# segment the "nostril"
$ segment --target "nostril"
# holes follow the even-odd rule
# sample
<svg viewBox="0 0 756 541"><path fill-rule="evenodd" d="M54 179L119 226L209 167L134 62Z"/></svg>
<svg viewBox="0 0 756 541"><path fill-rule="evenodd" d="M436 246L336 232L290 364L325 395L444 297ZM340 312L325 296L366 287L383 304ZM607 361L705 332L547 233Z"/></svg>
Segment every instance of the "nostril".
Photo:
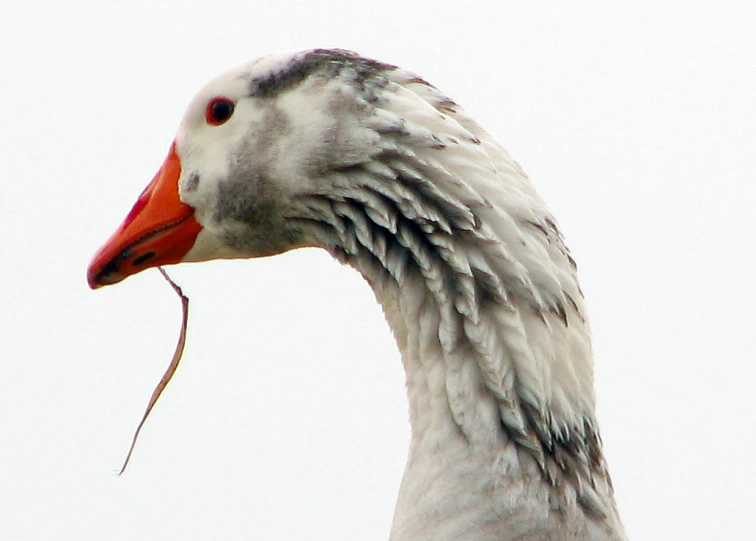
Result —
<svg viewBox="0 0 756 541"><path fill-rule="evenodd" d="M139 266L145 263L156 256L156 252L148 252L134 259L133 264L135 266Z"/></svg>
<svg viewBox="0 0 756 541"><path fill-rule="evenodd" d="M107 276L111 274L117 273L119 270L118 262L114 259L104 266L100 272L99 277Z"/></svg>

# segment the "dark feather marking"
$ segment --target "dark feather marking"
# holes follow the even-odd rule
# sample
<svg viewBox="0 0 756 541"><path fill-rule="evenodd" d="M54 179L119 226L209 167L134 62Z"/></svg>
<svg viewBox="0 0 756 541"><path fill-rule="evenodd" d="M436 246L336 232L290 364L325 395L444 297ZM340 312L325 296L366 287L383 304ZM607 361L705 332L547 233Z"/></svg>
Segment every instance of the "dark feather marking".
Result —
<svg viewBox="0 0 756 541"><path fill-rule="evenodd" d="M346 243L333 249L340 260L361 269L368 281L396 279L385 263L402 254L401 266L405 272L426 275L427 258L442 263L443 290L460 293L463 276L458 275L443 253L443 245L436 245L435 237L452 238L463 244L477 244L478 238L463 211L466 205L444 199L423 181L423 174L415 175L408 169L398 174L394 180L411 191L420 205L420 209L405 206L403 192L395 192L387 186L385 191L375 186L363 186L373 197L378 198L394 217L397 231L391 231L371 218L366 206L367 200L348 196L330 200L332 209L345 202L350 206L339 214L339 225L334 232ZM600 519L606 513L593 494L597 479L608 478L601 450L600 438L588 418L580 426L554 426L548 412L518 394L508 399L499 397L501 408L521 412L525 422L521 429L506 422L514 413L501 413L502 428L518 445L520 452L533 458L542 472L544 480L552 486L554 497L561 503L567 501L568 486L574 489L578 501L588 515ZM472 276L478 305L501 302L506 294L492 277L473 267ZM569 303L577 313L577 303L568 296L564 299L548 298L545 306L532 306L542 316L544 308L554 313L566 324L567 318L565 303ZM548 239L561 242L561 237L553 220L548 218L541 222L527 223ZM451 227L451 232L445 230L432 216L442 216ZM369 223L369 237L365 237L364 225ZM383 248L390 245L392 254ZM473 218L478 228L477 219L473 212ZM343 239L344 234L352 239Z"/></svg>
<svg viewBox="0 0 756 541"><path fill-rule="evenodd" d="M568 321L566 311L563 304L561 300L557 298L553 298L553 304L548 308L551 312L558 316L565 326L568 326Z"/></svg>
<svg viewBox="0 0 756 541"><path fill-rule="evenodd" d="M566 250L566 255L569 263L573 269L577 270L577 263L571 255L569 251L570 250Z"/></svg>
<svg viewBox="0 0 756 541"><path fill-rule="evenodd" d="M589 420L584 419L582 427L573 427L567 432L554 432L541 412L526 401L522 401L521 406L531 430L537 435L540 449L543 453L541 461L535 456L544 475L551 485L558 489L565 480L576 489L577 497L588 514L598 519L604 518L605 514L604 510L594 504L593 500L585 495L585 482L595 489L595 476L606 477L611 487L611 482L604 462L599 434L595 431ZM525 447L532 454L535 450Z"/></svg>
<svg viewBox="0 0 756 541"><path fill-rule="evenodd" d="M576 302L568 293L564 292L564 295L570 305L578 316L582 322L585 322L585 318L581 312L580 311L578 306Z"/></svg>
<svg viewBox="0 0 756 541"><path fill-rule="evenodd" d="M217 223L240 223L246 226L242 228L226 227L221 233L226 243L233 248L253 250L259 253L275 253L298 242L295 232L285 226L281 213L281 205L286 199L275 178L275 169L272 165L278 158L277 141L292 130L290 120L284 112L276 107L271 107L265 114L258 127L259 137L242 139L234 155L242 157L230 163L227 177L218 187L216 207L212 219Z"/></svg>
<svg viewBox="0 0 756 541"><path fill-rule="evenodd" d="M408 80L407 80L406 84L419 84L433 88L435 88L434 86L420 76L414 75L413 77Z"/></svg>
<svg viewBox="0 0 756 541"><path fill-rule="evenodd" d="M530 220L524 220L522 223L526 225L530 226L540 231L545 237L549 238L549 234L545 226L537 222Z"/></svg>
<svg viewBox="0 0 756 541"><path fill-rule="evenodd" d="M543 223L536 222L531 220L523 220L521 223L522 225L534 228L540 232L547 240L550 244L554 243L562 253L570 266L577 271L577 263L571 255L569 250L565 244L563 236L556 223L551 217L547 215L543 218Z"/></svg>
<svg viewBox="0 0 756 541"><path fill-rule="evenodd" d="M186 184L183 188L185 192L191 192L195 191L198 187L200 181L200 177L197 172L193 172L190 176L186 183Z"/></svg>
<svg viewBox="0 0 756 541"><path fill-rule="evenodd" d="M363 84L366 80L375 78L385 71L396 70L396 66L361 57L356 53L350 51L337 49L315 49L301 56L297 56L287 65L280 70L264 74L253 78L250 82L250 96L264 98L270 98L299 85L309 76L315 73L321 73L328 77L335 77L346 68L353 71L357 81Z"/></svg>
<svg viewBox="0 0 756 541"><path fill-rule="evenodd" d="M439 111L452 114L456 114L459 108L458 104L451 99L447 97L443 97L432 105Z"/></svg>

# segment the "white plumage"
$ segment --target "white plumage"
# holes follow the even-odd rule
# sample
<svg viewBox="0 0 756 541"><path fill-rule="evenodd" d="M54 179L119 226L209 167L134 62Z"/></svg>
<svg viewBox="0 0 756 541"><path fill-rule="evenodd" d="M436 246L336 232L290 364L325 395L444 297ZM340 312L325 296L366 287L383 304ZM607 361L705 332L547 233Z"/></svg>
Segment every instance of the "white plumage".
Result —
<svg viewBox="0 0 756 541"><path fill-rule="evenodd" d="M596 418L590 334L575 266L552 217L520 167L494 139L435 87L408 71L339 50L312 50L273 56L243 65L213 80L190 104L175 140L179 196L201 228L182 261L270 255L301 246L320 246L363 274L372 287L399 345L406 373L412 430L411 446L391 534L392 541L625 540L602 451ZM160 261L160 253L128 268L142 238L116 250L89 269L92 285L109 284ZM209 118L211 104L220 97L233 105L232 115L218 123Z"/></svg>

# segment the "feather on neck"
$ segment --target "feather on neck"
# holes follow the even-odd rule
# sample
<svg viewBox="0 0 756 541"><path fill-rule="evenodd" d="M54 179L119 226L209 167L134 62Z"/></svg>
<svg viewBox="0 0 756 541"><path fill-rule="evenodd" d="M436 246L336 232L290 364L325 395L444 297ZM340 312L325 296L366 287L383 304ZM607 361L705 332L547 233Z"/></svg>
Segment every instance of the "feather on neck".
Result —
<svg viewBox="0 0 756 541"><path fill-rule="evenodd" d="M443 516L460 517L471 511L482 521L485 505L501 526L510 532L517 510L544 515L528 524L549 524L570 533L565 539L587 538L587 530L598 529L607 538L622 538L596 424L591 344L575 267L554 220L515 160L451 100L414 74L338 51L318 51L253 79L253 88L290 122L285 147L277 150L288 159L273 164L266 173L280 179L295 179L297 188L282 215L305 244L321 246L362 273L372 286L398 342L406 371L412 426L412 447L395 520L393 538L425 539L419 532L443 506L458 506ZM477 499L470 494L470 482L486 488L485 498ZM459 538L461 526L447 529L450 540ZM438 532L426 538L440 540Z"/></svg>

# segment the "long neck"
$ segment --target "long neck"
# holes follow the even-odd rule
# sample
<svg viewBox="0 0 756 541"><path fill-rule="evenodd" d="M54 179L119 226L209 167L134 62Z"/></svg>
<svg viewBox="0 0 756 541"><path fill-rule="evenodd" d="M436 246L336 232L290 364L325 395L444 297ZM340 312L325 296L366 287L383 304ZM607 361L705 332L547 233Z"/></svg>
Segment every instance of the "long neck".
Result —
<svg viewBox="0 0 756 541"><path fill-rule="evenodd" d="M397 508L392 537L395 541L429 539L517 539L513 523L567 532L566 537L544 536L540 530L522 530L520 534L546 539L622 539L596 424L590 337L574 264L552 217L515 161L455 105L422 80L407 78L398 86L387 85L381 111L372 110L362 127L378 137L368 159L356 160L319 176L312 191L300 196L286 220L298 226L306 243L321 246L362 273L373 288L400 347L406 372L412 427L410 454ZM513 535L483 536L479 524L489 524L491 532L508 532ZM454 517L454 526L430 528L445 517ZM344 156L355 149L346 146Z"/></svg>
<svg viewBox="0 0 756 541"><path fill-rule="evenodd" d="M479 361L471 346L459 345L453 355L445 353L439 335L442 318L434 294L422 285L423 280L415 276L402 287L390 282L373 286L399 345L406 374L412 434L408 461L397 503L391 541L461 539L473 540L484 539L516 539L529 533L531 518L548 516L552 491L530 450L522 448L508 431L501 419L500 404L486 385ZM560 527L554 519L551 527Z"/></svg>
<svg viewBox="0 0 756 541"><path fill-rule="evenodd" d="M359 270L373 288L398 343L406 372L412 431L410 454L398 504L392 539L460 539L489 539L476 536L482 520L495 535L527 535L534 519L540 527L574 533L576 539L622 539L619 525L594 417L589 338L574 273L560 277L568 283L555 292L552 284L537 275L543 269L514 260L511 248L497 238L484 221L492 219L483 208L469 215L446 208L447 224L434 223L430 217L443 215L419 204L412 210L384 196L362 193L336 199L321 197L310 200L311 219L318 217L321 242L335 257ZM526 242L552 247L546 254L560 254L572 268L552 220L524 227ZM439 517L450 517L446 524Z"/></svg>

